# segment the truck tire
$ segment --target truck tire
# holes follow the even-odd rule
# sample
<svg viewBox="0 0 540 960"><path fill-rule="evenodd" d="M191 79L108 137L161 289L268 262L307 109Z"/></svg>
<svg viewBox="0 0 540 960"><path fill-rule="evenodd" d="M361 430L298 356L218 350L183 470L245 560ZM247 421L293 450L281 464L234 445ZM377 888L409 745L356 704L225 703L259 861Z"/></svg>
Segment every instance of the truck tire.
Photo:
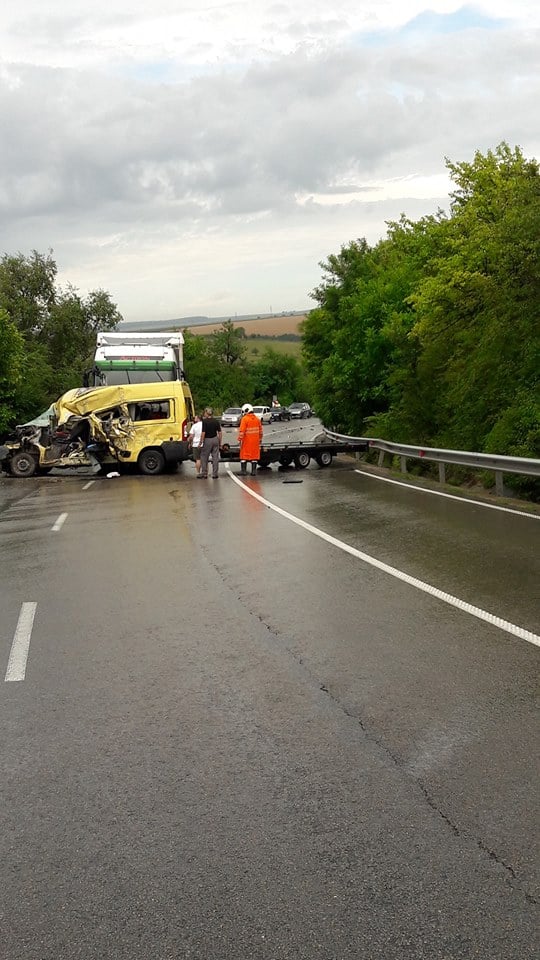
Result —
<svg viewBox="0 0 540 960"><path fill-rule="evenodd" d="M137 463L141 472L146 475L157 475L163 473L165 468L165 458L162 452L156 448L147 448L140 453Z"/></svg>
<svg viewBox="0 0 540 960"><path fill-rule="evenodd" d="M32 477L35 473L37 468L37 462L35 456L25 450L18 450L11 457L8 464L10 473L15 477L20 478Z"/></svg>
<svg viewBox="0 0 540 960"><path fill-rule="evenodd" d="M288 467L292 464L293 460L293 459L292 455L282 455L279 459L279 461L280 465L284 467Z"/></svg>
<svg viewBox="0 0 540 960"><path fill-rule="evenodd" d="M331 451L323 451L315 457L316 461L321 468L329 466L332 462L333 456Z"/></svg>
<svg viewBox="0 0 540 960"><path fill-rule="evenodd" d="M303 451L295 455L294 459L295 467L298 469L303 469L307 468L310 462L310 455L305 451Z"/></svg>

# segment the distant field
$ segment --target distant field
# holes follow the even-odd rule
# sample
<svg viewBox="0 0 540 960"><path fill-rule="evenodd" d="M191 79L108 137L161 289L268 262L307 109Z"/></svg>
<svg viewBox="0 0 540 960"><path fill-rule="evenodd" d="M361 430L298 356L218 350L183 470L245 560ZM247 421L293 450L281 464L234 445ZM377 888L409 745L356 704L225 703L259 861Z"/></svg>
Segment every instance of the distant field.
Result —
<svg viewBox="0 0 540 960"><path fill-rule="evenodd" d="M247 357L250 359L256 358L261 355L266 348L270 348L277 353L293 356L300 360L301 354L301 341L283 341L261 336L253 339L246 339L244 342L246 346Z"/></svg>
<svg viewBox="0 0 540 960"><path fill-rule="evenodd" d="M299 334L299 324L304 320L306 315L293 315L266 317L258 319L240 320L236 321L231 319L235 327L243 327L248 337L252 334L259 334L263 337L270 337L285 334ZM222 324L218 321L213 323L186 327L192 334L208 335L221 328ZM290 343L289 347L294 347L295 343Z"/></svg>

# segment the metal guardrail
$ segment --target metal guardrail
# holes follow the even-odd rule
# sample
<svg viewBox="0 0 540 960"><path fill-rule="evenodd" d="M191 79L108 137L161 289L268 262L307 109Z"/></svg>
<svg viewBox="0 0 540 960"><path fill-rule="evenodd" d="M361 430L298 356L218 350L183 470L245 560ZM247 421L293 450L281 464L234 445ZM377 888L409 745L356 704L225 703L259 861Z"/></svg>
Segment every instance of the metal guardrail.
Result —
<svg viewBox="0 0 540 960"><path fill-rule="evenodd" d="M386 453L401 457L401 471L407 474L407 459L422 459L439 463L439 481L445 483L445 464L454 464L492 471L495 475L496 493L504 495L503 477L506 472L528 476L540 476L540 459L513 457L475 452L451 450L400 444L374 438L345 436L329 430L323 426L323 432L330 438L341 442L352 441L363 441L368 443L370 449L379 450L379 466L383 465Z"/></svg>

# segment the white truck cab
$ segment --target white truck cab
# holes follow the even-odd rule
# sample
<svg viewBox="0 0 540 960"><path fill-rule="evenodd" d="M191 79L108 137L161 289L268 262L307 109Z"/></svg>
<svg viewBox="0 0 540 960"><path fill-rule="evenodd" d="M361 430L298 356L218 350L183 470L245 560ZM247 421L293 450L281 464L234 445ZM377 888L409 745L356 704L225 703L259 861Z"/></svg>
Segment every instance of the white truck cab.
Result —
<svg viewBox="0 0 540 960"><path fill-rule="evenodd" d="M98 332L93 368L85 376L85 386L111 386L116 385L180 381L184 379L183 362L183 352L184 338L180 331L158 333L106 332Z"/></svg>

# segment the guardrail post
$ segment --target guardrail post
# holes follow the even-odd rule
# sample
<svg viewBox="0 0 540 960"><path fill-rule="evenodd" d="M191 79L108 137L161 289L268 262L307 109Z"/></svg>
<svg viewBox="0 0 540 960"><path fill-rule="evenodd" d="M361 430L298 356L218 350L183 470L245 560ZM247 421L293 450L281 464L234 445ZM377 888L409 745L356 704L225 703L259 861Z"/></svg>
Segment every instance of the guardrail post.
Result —
<svg viewBox="0 0 540 960"><path fill-rule="evenodd" d="M446 481L445 463L441 462L439 462L438 467L439 475L439 479L440 483L444 484Z"/></svg>
<svg viewBox="0 0 540 960"><path fill-rule="evenodd" d="M404 455L400 457L401 465L401 472L405 474L407 473L407 459Z"/></svg>
<svg viewBox="0 0 540 960"><path fill-rule="evenodd" d="M504 492L503 473L500 471L495 471L495 482L496 494L499 496L504 496Z"/></svg>
<svg viewBox="0 0 540 960"><path fill-rule="evenodd" d="M379 453L378 462L378 466L383 468L384 464L385 451L380 449Z"/></svg>

